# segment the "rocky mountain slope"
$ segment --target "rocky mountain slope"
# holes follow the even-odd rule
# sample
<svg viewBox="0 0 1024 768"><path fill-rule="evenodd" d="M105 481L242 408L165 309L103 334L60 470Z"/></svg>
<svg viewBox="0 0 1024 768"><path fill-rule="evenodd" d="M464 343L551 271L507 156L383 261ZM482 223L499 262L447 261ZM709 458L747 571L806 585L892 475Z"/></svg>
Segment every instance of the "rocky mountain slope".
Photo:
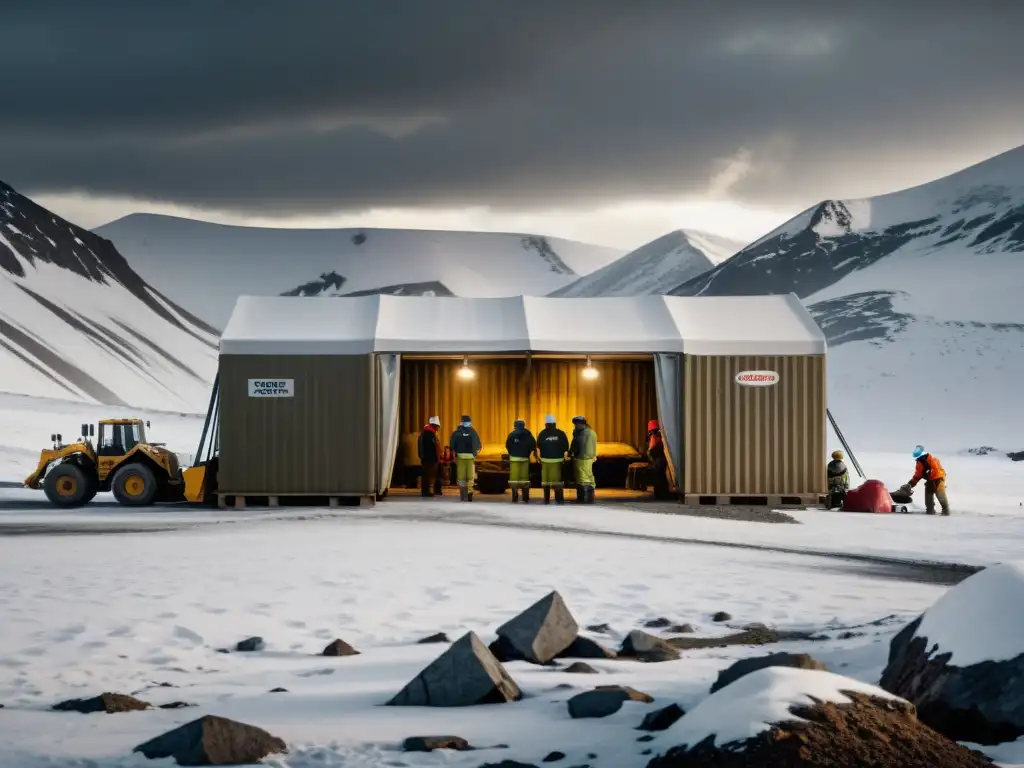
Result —
<svg viewBox="0 0 1024 768"><path fill-rule="evenodd" d="M1024 280L1024 146L1002 154L942 179L895 193L859 200L827 200L809 209L713 269L667 291L676 295L766 294L793 291L804 300L830 339L830 398L841 421L843 410L852 415L844 431L862 445L891 443L893 431L905 434L909 448L920 441L951 450L985 443L1014 449L1024 431L1024 411L1016 406L1024 370L1024 307L1019 296Z"/></svg>
<svg viewBox="0 0 1024 768"><path fill-rule="evenodd" d="M373 229L284 229L232 226L152 214L131 214L94 230L114 242L144 278L158 286L180 304L219 329L224 327L238 294L340 295L378 292L416 294L433 293L466 296L544 295L614 261L623 254L621 250L553 238L519 234Z"/></svg>
<svg viewBox="0 0 1024 768"><path fill-rule="evenodd" d="M108 240L67 222L0 182L0 392L180 411L205 410L216 366L217 336L210 326L182 309L138 275Z"/></svg>
<svg viewBox="0 0 1024 768"><path fill-rule="evenodd" d="M612 263L552 292L552 296L577 297L635 295L654 294L664 291L665 287L699 277L741 249L743 243L703 232L684 230L678 230L662 236L634 250Z"/></svg>

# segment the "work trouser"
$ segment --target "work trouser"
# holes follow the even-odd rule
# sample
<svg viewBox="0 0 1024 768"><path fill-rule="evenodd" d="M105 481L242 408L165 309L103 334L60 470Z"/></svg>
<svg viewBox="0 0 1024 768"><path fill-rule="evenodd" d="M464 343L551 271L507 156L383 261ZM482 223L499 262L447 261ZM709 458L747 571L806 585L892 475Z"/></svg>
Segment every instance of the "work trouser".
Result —
<svg viewBox="0 0 1024 768"><path fill-rule="evenodd" d="M589 487L593 488L596 484L593 472L594 458L574 458L574 466L576 485L583 487Z"/></svg>
<svg viewBox="0 0 1024 768"><path fill-rule="evenodd" d="M456 460L457 483L460 488L468 488L471 492L475 478L475 457L471 454L457 454Z"/></svg>
<svg viewBox="0 0 1024 768"><path fill-rule="evenodd" d="M426 496L431 496L438 492L438 463L422 464L421 495Z"/></svg>
<svg viewBox="0 0 1024 768"><path fill-rule="evenodd" d="M530 487L529 466L529 458L510 457L510 463L509 486L513 489L521 489Z"/></svg>
<svg viewBox="0 0 1024 768"><path fill-rule="evenodd" d="M564 488L563 466L564 462L563 459L559 459L541 458L541 485L545 488Z"/></svg>
<svg viewBox="0 0 1024 768"><path fill-rule="evenodd" d="M937 498L940 504L943 514L949 514L949 504L946 492L946 484L945 477L934 481L930 480L925 480L925 501L926 513L930 514L934 514L935 510L935 499Z"/></svg>

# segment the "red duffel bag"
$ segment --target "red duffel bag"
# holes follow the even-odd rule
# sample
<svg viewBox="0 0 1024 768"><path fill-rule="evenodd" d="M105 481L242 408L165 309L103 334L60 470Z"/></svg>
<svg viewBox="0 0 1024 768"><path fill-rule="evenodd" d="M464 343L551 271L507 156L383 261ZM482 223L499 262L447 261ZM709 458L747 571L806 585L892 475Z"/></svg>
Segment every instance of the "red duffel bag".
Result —
<svg viewBox="0 0 1024 768"><path fill-rule="evenodd" d="M847 492L843 505L843 511L854 512L881 513L891 513L893 509L893 501L886 487L880 480L867 480L860 486Z"/></svg>

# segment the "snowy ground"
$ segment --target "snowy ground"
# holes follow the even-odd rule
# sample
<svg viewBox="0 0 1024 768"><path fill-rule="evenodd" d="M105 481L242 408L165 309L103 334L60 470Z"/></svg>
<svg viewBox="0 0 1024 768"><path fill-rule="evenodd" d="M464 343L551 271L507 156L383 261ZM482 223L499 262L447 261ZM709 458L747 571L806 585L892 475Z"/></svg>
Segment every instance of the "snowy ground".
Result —
<svg viewBox="0 0 1024 768"><path fill-rule="evenodd" d="M730 611L736 626L758 621L781 629L824 630L835 638L848 628L884 620L851 639L786 644L770 650L808 650L838 673L877 683L892 634L945 592L942 585L911 581L867 563L816 556L680 543L671 539L693 538L957 562L992 562L1022 551L1024 520L1005 513L948 518L798 513L802 526L728 522L607 507L526 509L495 503L474 504L471 514L455 501L396 500L369 510L190 512L180 508L125 513L110 505L86 512L19 511L35 499L27 490L0 490L0 534L28 522L138 525L143 519L178 530L102 535L0 535L0 704L0 754L19 766L71 766L97 768L148 764L126 756L135 744L204 713L220 714L267 728L294 747L281 766L470 765L507 758L536 761L555 748L567 754L568 763L629 767L646 765L645 747L660 752L672 745L672 730L639 744L635 727L648 710L675 701L688 710L704 698L717 673L738 657L764 654L765 648L690 651L678 662L646 665L623 661L593 662L603 675L584 677L516 663L507 667L529 697L521 703L461 710L398 710L379 706L444 649L414 641L439 630L454 638L471 629L489 643L497 626L552 589L560 589L581 625L607 622L614 630L609 646L650 618L661 616L693 624L700 635L727 632L709 621L713 611ZM200 706L182 710L87 716L44 711L59 700L107 691L133 692L163 683L137 695L157 705L180 699ZM571 721L563 702L574 693L604 683L630 684L656 697L655 705L630 703L610 719ZM506 743L510 749L468 754L398 755L397 744L407 736L455 733L478 745ZM268 641L263 653L223 655L215 651L253 634ZM357 658L326 658L314 655L337 636L363 651ZM1010 761L1018 745L1004 745L997 754ZM552 690L564 682L577 690Z"/></svg>

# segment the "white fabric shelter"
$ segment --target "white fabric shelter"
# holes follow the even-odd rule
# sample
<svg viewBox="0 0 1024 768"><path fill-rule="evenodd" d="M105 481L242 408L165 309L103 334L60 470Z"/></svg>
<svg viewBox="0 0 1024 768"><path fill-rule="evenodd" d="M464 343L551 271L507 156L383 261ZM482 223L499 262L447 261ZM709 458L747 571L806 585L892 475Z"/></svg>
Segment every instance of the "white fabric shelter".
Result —
<svg viewBox="0 0 1024 768"><path fill-rule="evenodd" d="M792 295L721 297L671 297L657 296L578 298L515 297L480 298L379 296L347 297L240 297L220 341L221 355L343 355L381 353L477 354L528 352L579 354L680 353L698 355L818 355L826 353L825 336L796 296Z"/></svg>
<svg viewBox="0 0 1024 768"><path fill-rule="evenodd" d="M523 301L520 297L483 299L448 297L394 296L381 296L375 335L375 352L450 352L479 353L529 350L530 343ZM332 301L348 301L342 297Z"/></svg>
<svg viewBox="0 0 1024 768"><path fill-rule="evenodd" d="M570 352L600 354L611 351L621 353L682 353L683 341L661 297L635 298L603 297L586 299L522 297L531 352Z"/></svg>
<svg viewBox="0 0 1024 768"><path fill-rule="evenodd" d="M220 338L220 353L230 355L261 355L280 354L303 355L348 355L369 354L375 351L376 330L381 300L379 295L340 299L297 297L272 297L242 296L238 298L228 323Z"/></svg>
<svg viewBox="0 0 1024 768"><path fill-rule="evenodd" d="M825 341L823 333L795 294L782 295L701 297L663 297L667 309L684 342L684 353L694 355L813 355L825 353Z"/></svg>

